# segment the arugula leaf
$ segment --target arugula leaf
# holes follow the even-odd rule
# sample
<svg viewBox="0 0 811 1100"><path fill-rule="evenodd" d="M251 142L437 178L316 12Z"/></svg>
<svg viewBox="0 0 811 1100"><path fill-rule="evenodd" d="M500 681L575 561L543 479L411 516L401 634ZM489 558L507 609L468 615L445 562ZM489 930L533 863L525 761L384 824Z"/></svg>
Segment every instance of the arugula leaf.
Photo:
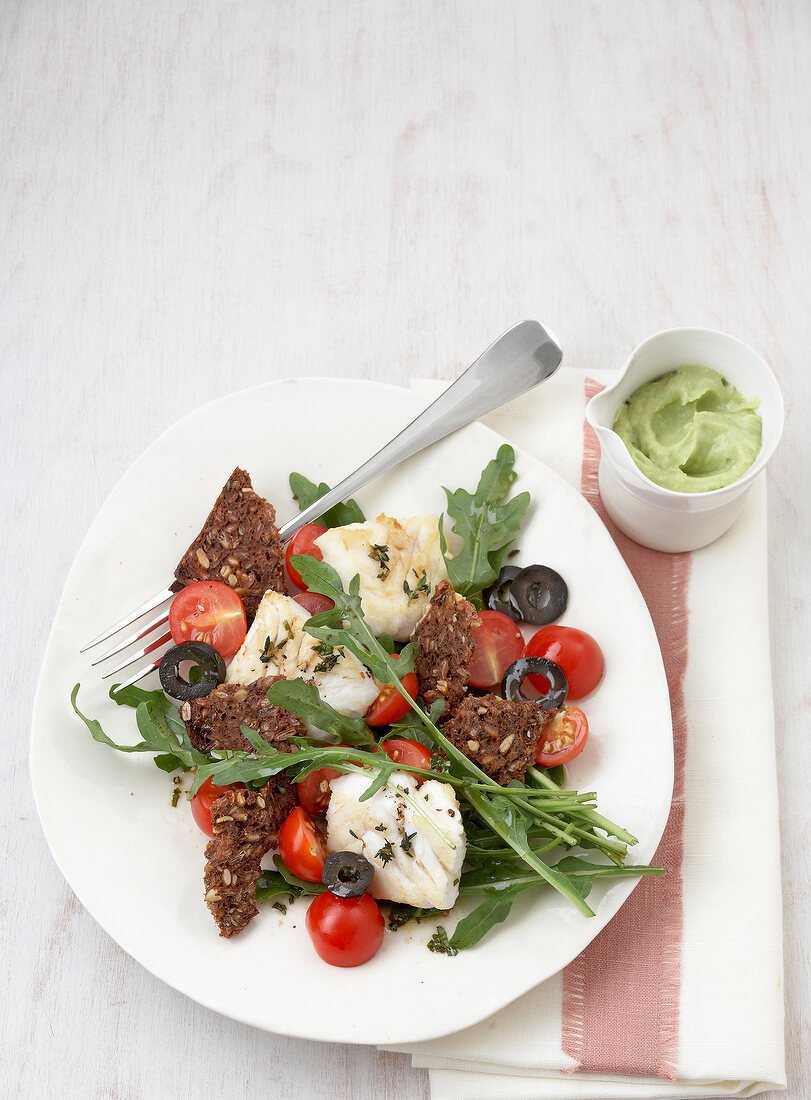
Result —
<svg viewBox="0 0 811 1100"><path fill-rule="evenodd" d="M279 680L270 686L267 695L270 702L296 715L317 729L335 736L345 744L355 746L371 746L375 744L375 739L363 718L352 718L339 713L321 698L315 686L306 682L301 678L290 680Z"/></svg>
<svg viewBox="0 0 811 1100"><path fill-rule="evenodd" d="M442 519L440 523L440 540L450 582L455 590L466 597L479 596L482 590L495 582L513 540L511 536L518 530L530 502L530 493L524 492L509 500L505 499L517 476L514 469L515 456L513 448L504 443L484 470L474 495L461 488L453 492L445 488L448 504L448 514L454 522L453 531L463 539L463 547L453 558L447 555L447 542Z"/></svg>
<svg viewBox="0 0 811 1100"><path fill-rule="evenodd" d="M109 698L117 704L136 708L140 702L151 702L158 706L170 707L176 709L168 700L161 689L147 691L132 684L123 688L114 683L109 692Z"/></svg>
<svg viewBox="0 0 811 1100"><path fill-rule="evenodd" d="M298 472L292 472L289 477L289 481L292 493L298 504L300 511L304 510L330 491L330 487L323 482L317 485ZM363 513L354 498L334 505L315 521L327 527L343 526L352 523L364 522L365 518Z"/></svg>
<svg viewBox="0 0 811 1100"><path fill-rule="evenodd" d="M208 758L193 748L184 724L176 711L160 692L141 693L148 698L136 703L136 722L143 740L133 745L118 745L106 734L97 720L88 718L80 711L76 701L81 684L76 684L71 692L70 701L75 712L87 727L95 741L123 752L147 752L159 754L156 760L162 771L173 771L177 769L188 770L208 762Z"/></svg>
<svg viewBox="0 0 811 1100"><path fill-rule="evenodd" d="M472 947L482 939L495 925L504 921L507 917L518 894L533 884L529 882L525 885L517 885L503 889L485 889L483 901L458 923L449 944L458 951Z"/></svg>

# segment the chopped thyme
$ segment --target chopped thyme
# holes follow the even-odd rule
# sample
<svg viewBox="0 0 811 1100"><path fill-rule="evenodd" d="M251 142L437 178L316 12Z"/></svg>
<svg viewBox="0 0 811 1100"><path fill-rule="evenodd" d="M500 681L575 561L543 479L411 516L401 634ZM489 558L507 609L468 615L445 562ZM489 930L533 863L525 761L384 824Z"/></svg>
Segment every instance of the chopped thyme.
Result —
<svg viewBox="0 0 811 1100"><path fill-rule="evenodd" d="M270 635L266 636L264 646L259 658L261 662L267 664L272 660L274 655L286 645L293 637L293 630L288 620L284 620L282 624L287 635L282 640L271 642Z"/></svg>
<svg viewBox="0 0 811 1100"><path fill-rule="evenodd" d="M387 827L384 823L381 823L376 826L375 827L375 831L385 832L385 831Z"/></svg>
<svg viewBox="0 0 811 1100"><path fill-rule="evenodd" d="M451 945L448 935L444 927L440 925L432 937L428 941L427 946L430 951L437 953L444 953L450 956L454 956L458 954L458 950Z"/></svg>
<svg viewBox="0 0 811 1100"><path fill-rule="evenodd" d="M390 572L389 561L389 549L387 545L372 544L371 550L369 554L370 558L378 562L380 568L377 574L377 579L385 580L388 576Z"/></svg>
<svg viewBox="0 0 811 1100"><path fill-rule="evenodd" d="M375 858L380 859L384 866L392 859L394 858L394 852L390 841L386 840L382 848L375 854Z"/></svg>
<svg viewBox="0 0 811 1100"><path fill-rule="evenodd" d="M401 842L400 846L404 852L414 858L412 842L417 833L416 832L409 834L405 832Z"/></svg>
<svg viewBox="0 0 811 1100"><path fill-rule="evenodd" d="M349 832L352 837L358 840L360 839L358 835L353 831L355 830L350 829Z"/></svg>
<svg viewBox="0 0 811 1100"><path fill-rule="evenodd" d="M419 923L425 918L429 919L438 915L440 911L435 909L425 909L409 905L405 903L398 903L385 900L380 900L379 905L388 915L387 926L392 931L396 931L403 926L413 920Z"/></svg>
<svg viewBox="0 0 811 1100"><path fill-rule="evenodd" d="M407 596L409 606L421 594L430 595L430 586L428 582L425 568L419 573L413 567L411 571L417 579L416 585L412 588L409 584L406 578L403 583L403 590Z"/></svg>
<svg viewBox="0 0 811 1100"><path fill-rule="evenodd" d="M334 651L323 658L314 668L314 672L329 672L335 667L340 657L340 652Z"/></svg>
<svg viewBox="0 0 811 1100"><path fill-rule="evenodd" d="M172 797L171 803L172 807L176 807L178 803L181 791L180 791L179 787L175 786Z"/></svg>
<svg viewBox="0 0 811 1100"><path fill-rule="evenodd" d="M314 672L329 672L335 667L339 659L346 654L342 646L333 648L329 642L325 641L321 641L315 648L315 652L321 654L323 659L314 667Z"/></svg>

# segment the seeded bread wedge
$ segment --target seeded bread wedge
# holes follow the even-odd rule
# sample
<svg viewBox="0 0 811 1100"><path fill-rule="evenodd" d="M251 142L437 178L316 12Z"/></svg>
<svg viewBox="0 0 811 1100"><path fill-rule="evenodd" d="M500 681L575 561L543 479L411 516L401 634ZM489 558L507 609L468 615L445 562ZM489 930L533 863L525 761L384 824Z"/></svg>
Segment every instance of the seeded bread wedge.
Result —
<svg viewBox="0 0 811 1100"><path fill-rule="evenodd" d="M533 762L540 734L552 713L537 703L528 700L512 701L490 693L479 697L468 696L458 707L453 717L446 725L444 731L450 741L501 786L505 786L514 779L522 781L527 768Z"/></svg>
<svg viewBox="0 0 811 1100"><path fill-rule="evenodd" d="M222 683L206 696L184 703L180 713L195 749L208 754L214 749L251 751L251 745L241 733L240 726L248 726L281 751L289 750L289 738L293 736L306 736L306 726L300 719L281 708L270 703L267 698L268 688L282 677L275 676L261 678L250 684Z"/></svg>
<svg viewBox="0 0 811 1100"><path fill-rule="evenodd" d="M258 912L255 895L261 860L267 851L276 844L279 829L296 803L292 783L282 776L273 779L258 791L240 789L227 791L212 804L212 824L214 835L206 847L205 900L220 930L220 935L228 938L242 931Z"/></svg>
<svg viewBox="0 0 811 1100"><path fill-rule="evenodd" d="M448 720L464 697L474 650L473 633L475 627L481 625L474 606L455 591L446 579L437 585L427 610L415 628L411 638L418 643L419 651L415 666L420 694L428 705L441 698L446 704L440 722Z"/></svg>
<svg viewBox="0 0 811 1100"><path fill-rule="evenodd" d="M284 553L278 530L273 506L253 490L249 473L237 467L224 486L200 532L184 554L175 571L176 587L181 588L198 581L221 581L232 587L242 599L248 619L252 620L263 594L269 589L284 592Z"/></svg>

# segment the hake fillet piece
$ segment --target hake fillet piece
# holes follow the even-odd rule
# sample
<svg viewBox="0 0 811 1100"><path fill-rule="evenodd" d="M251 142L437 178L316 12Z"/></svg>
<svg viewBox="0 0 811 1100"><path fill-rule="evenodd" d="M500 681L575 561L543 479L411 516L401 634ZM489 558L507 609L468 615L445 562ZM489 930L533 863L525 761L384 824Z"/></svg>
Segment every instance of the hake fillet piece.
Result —
<svg viewBox="0 0 811 1100"><path fill-rule="evenodd" d="M327 845L330 852L351 851L364 855L376 869L370 891L371 896L424 908L449 909L455 904L459 890L459 881L466 848L466 840L459 805L452 786L430 779L419 787L407 772L394 772L387 785L369 800L361 802L360 797L375 777L371 768L368 775L346 774L333 780L327 816L328 833ZM399 790L408 794L420 809L416 811Z"/></svg>
<svg viewBox="0 0 811 1100"><path fill-rule="evenodd" d="M377 697L379 690L372 677L354 655L339 647L332 655L317 651L322 643L304 631L303 626L309 615L297 602L270 589L259 604L254 621L242 645L229 666L226 676L226 683L249 684L260 677L280 676L286 679L302 678L316 687L322 699L340 713L352 717L362 717Z"/></svg>
<svg viewBox="0 0 811 1100"><path fill-rule="evenodd" d="M398 641L406 641L426 609L431 595L437 584L448 576L441 551L437 515L421 515L398 519L381 514L374 520L330 529L315 540L326 562L338 572L345 589L356 574L360 577L360 592L364 617L375 635L388 634Z"/></svg>

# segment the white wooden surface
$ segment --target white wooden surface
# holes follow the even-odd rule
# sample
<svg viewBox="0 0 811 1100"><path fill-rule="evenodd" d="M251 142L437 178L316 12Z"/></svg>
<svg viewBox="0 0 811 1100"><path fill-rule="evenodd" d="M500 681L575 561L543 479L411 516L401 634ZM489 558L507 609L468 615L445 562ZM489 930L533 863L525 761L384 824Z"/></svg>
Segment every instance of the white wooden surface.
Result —
<svg viewBox="0 0 811 1100"><path fill-rule="evenodd" d="M789 1097L810 1096L809 1035L809 607L809 196L811 192L811 8L806 0L696 0L409 3L121 0L5 0L0 5L0 400L5 664L2 829L2 962L0 1094L25 1096L153 1098L227 1091L228 1096L426 1098L428 1079L401 1056L285 1039L234 1024L187 1001L133 964L80 907L52 862L37 823L27 772L28 723L39 658L63 581L84 531L118 476L161 429L198 404L249 383L286 376L345 375L405 383L410 375L452 376L514 319L536 316L557 332L571 366L617 367L643 336L677 323L720 327L755 345L773 365L787 398L787 433L769 471L772 641L782 789Z"/></svg>

